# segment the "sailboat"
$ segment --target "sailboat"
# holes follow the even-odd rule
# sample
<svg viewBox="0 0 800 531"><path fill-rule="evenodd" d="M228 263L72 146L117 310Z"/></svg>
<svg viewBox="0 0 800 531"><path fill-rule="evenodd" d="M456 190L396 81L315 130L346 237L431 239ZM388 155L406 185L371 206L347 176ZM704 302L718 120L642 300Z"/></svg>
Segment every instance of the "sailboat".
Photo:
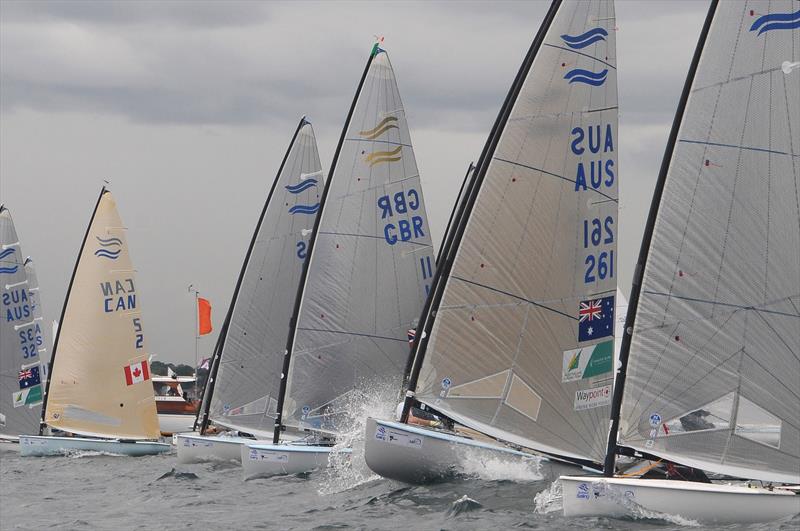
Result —
<svg viewBox="0 0 800 531"><path fill-rule="evenodd" d="M10 212L4 205L0 205L0 442L18 442L18 435L38 430L47 360L41 325L41 311L38 307L38 285L34 278L30 278Z"/></svg>
<svg viewBox="0 0 800 531"><path fill-rule="evenodd" d="M599 471L603 460L613 375L614 329L617 283L617 91L613 1L553 1L509 92L478 162L463 210L442 255L429 302L419 322L401 422L370 418L365 431L365 457L370 469L383 476L411 483L425 482L463 471L466 460L496 459L524 465L555 477L565 467ZM443 425L435 429L408 422L423 409L439 418Z"/></svg>
<svg viewBox="0 0 800 531"><path fill-rule="evenodd" d="M126 233L111 192L103 187L83 240L64 303L53 354L51 372L45 391L42 421L38 435L20 435L20 453L24 456L57 455L72 451L97 451L134 456L161 453L169 450L170 445L154 441L160 436L153 390L150 379L138 287L128 248ZM65 432L68 436L43 436L44 426Z"/></svg>
<svg viewBox="0 0 800 531"><path fill-rule="evenodd" d="M657 513L675 514L704 523L766 522L800 513L800 494L780 485L800 483L800 259L800 212L797 197L800 180L800 15L797 1L716 2L711 3L677 111L662 164L638 260L622 344L603 478L561 477L564 515L626 515L634 507ZM666 467L666 473L629 473L616 465L616 454L643 457Z"/></svg>
<svg viewBox="0 0 800 531"><path fill-rule="evenodd" d="M351 410L376 388L399 389L408 357L408 331L419 316L434 273L434 258L421 186L409 130L391 62L386 51L376 44L369 56L335 152L299 289L289 332L276 410L273 444L248 444L242 447L242 462L245 478L277 474L305 472L328 465L333 442L352 425ZM285 444L285 433L300 430L313 436L303 444Z"/></svg>
<svg viewBox="0 0 800 531"><path fill-rule="evenodd" d="M313 126L304 116L297 127L271 187L255 229L213 357L209 376L198 417L199 434L178 434L177 439L178 462L184 463L213 459L241 461L241 444L259 439L270 443L273 434L286 339L302 269L307 256L309 241L319 207L324 181ZM231 430L224 435L212 435L211 422L217 430ZM248 437L239 436L232 433L244 432Z"/></svg>

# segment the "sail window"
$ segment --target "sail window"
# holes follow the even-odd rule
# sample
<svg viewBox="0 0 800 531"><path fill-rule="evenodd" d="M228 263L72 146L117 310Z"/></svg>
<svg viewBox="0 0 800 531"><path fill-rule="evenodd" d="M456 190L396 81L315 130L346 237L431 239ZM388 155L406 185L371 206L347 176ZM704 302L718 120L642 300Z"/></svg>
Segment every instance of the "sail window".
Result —
<svg viewBox="0 0 800 531"><path fill-rule="evenodd" d="M511 370L506 370L501 372L463 384L451 387L448 394L448 398L493 398L498 399L502 397Z"/></svg>
<svg viewBox="0 0 800 531"><path fill-rule="evenodd" d="M538 416L541 404L541 397L526 383L516 375L513 375L508 394L504 402L510 407L533 420L536 421Z"/></svg>
<svg viewBox="0 0 800 531"><path fill-rule="evenodd" d="M733 409L734 397L734 393L731 392L718 399L706 404L699 408L682 414L664 422L663 433L658 435L674 435L684 433L708 430L727 429L730 427L731 414Z"/></svg>
<svg viewBox="0 0 800 531"><path fill-rule="evenodd" d="M781 423L780 419L770 413L746 398L740 395L737 411L735 434L741 437L780 449Z"/></svg>

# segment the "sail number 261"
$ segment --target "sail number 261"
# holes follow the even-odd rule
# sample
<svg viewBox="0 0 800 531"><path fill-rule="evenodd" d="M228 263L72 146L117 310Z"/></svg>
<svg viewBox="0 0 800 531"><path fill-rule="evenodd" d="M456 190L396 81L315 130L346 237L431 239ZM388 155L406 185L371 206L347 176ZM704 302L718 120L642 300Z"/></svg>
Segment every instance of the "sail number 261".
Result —
<svg viewBox="0 0 800 531"><path fill-rule="evenodd" d="M614 250L601 251L595 247L614 243L614 219L611 215L603 219L597 218L583 221L583 242L584 248L593 250L585 258L585 267L584 282L588 284L596 281L614 277Z"/></svg>

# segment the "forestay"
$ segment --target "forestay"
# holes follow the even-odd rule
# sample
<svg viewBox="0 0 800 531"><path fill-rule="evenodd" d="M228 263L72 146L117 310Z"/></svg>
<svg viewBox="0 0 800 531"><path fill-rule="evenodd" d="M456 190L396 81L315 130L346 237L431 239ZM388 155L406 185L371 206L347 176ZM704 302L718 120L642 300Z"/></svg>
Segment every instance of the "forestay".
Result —
<svg viewBox="0 0 800 531"><path fill-rule="evenodd" d="M800 10L794 1L719 2L693 81L666 176L643 277L634 326L622 405L619 444L713 472L772 481L800 482L800 275L800 218L798 189L800 182Z"/></svg>
<svg viewBox="0 0 800 531"><path fill-rule="evenodd" d="M160 435L153 389L150 378L138 286L129 251L125 228L121 220L112 194L104 189L100 196L81 248L65 303L54 351L52 372L46 401L45 422L52 427L76 434L132 439L154 439Z"/></svg>
<svg viewBox="0 0 800 531"><path fill-rule="evenodd" d="M427 343L416 389L416 399L483 433L527 447L564 456L601 462L604 454L612 384L615 296L618 272L617 255L617 87L614 7L610 0L558 2L542 42L533 41L534 60L520 71L522 86L505 123L499 118L500 136L495 148L490 139L478 168L478 187L441 299L433 304L434 325Z"/></svg>
<svg viewBox="0 0 800 531"><path fill-rule="evenodd" d="M303 118L300 123L264 205L232 304L232 314L227 327L218 361L219 365L210 406L210 418L216 423L265 437L272 437L287 335L308 244L320 204L320 198L324 184L316 140L311 124Z"/></svg>
<svg viewBox="0 0 800 531"><path fill-rule="evenodd" d="M38 431L43 393L44 373L47 359L42 338L41 319L37 319L38 294L27 277L23 255L11 215L8 209L0 204L0 435L15 436Z"/></svg>
<svg viewBox="0 0 800 531"><path fill-rule="evenodd" d="M349 119L345 126L337 158L332 168L310 260L294 338L283 414L284 424L332 432L338 431L336 414L346 414L348 400L359 395L367 386L387 384L399 388L409 352L408 331L419 317L435 266L427 218L419 176L406 118L391 63L386 52L375 46Z"/></svg>

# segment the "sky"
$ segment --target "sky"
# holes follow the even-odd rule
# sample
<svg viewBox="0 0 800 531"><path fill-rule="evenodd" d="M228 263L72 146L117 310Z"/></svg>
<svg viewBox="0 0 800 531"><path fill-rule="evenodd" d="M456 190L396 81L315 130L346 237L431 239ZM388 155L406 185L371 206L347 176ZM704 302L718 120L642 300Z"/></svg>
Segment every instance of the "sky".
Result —
<svg viewBox="0 0 800 531"><path fill-rule="evenodd" d="M438 247L467 165L478 157L507 92L550 3L544 0L521 2L371 2L55 1L20 2L0 0L0 200L12 213L24 252L36 261L46 322L58 318L83 235L104 180L108 180L126 227L137 276L149 351L161 362L195 362L194 295L186 289L192 284L213 303L215 332L198 340L201 358L209 355L224 317L260 210L301 115L313 122L326 175L365 62L376 36L383 37L398 79L425 194L431 232ZM647 213L673 117L708 4L707 0L617 0L616 5L619 101L620 285L627 294Z"/></svg>

